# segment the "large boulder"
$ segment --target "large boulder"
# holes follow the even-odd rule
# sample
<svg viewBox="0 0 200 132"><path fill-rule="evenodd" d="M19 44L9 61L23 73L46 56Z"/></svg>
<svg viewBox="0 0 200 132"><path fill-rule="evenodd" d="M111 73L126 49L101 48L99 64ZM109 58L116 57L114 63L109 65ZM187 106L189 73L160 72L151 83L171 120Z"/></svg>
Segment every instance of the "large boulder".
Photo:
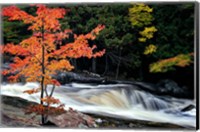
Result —
<svg viewBox="0 0 200 132"><path fill-rule="evenodd" d="M25 112L24 112L28 105L35 104L37 104L17 97L13 97L2 95L1 96L1 102L0 106L1 114L1 126L6 127L40 127L40 123L39 122L40 116L37 116L34 118L33 119L31 115L26 115Z"/></svg>
<svg viewBox="0 0 200 132"><path fill-rule="evenodd" d="M156 84L146 82L132 81L113 81L113 82L121 84L121 83L125 84L129 84L135 87L139 87L138 88L151 93L159 95L167 95L180 98L188 98L192 97L192 95L193 93L186 88L188 87L182 87L178 85L175 81L169 79L165 79L160 81Z"/></svg>
<svg viewBox="0 0 200 132"><path fill-rule="evenodd" d="M88 72L77 73L73 72L57 72L59 73L55 76L52 76L56 79L62 84L64 84L72 82L87 83L102 83L105 79L101 77L100 76L100 75Z"/></svg>
<svg viewBox="0 0 200 132"><path fill-rule="evenodd" d="M159 93L169 95L176 97L187 98L190 96L189 93L189 92L186 87L180 87L175 81L168 79L164 79L166 80L161 80L161 81L157 83L157 85Z"/></svg>
<svg viewBox="0 0 200 132"><path fill-rule="evenodd" d="M95 120L91 117L89 116L74 110L70 108L69 110L62 114L58 115L53 115L48 117L47 122L50 123L54 124L59 127L64 128L66 127L71 128L91 128L96 127L96 125Z"/></svg>

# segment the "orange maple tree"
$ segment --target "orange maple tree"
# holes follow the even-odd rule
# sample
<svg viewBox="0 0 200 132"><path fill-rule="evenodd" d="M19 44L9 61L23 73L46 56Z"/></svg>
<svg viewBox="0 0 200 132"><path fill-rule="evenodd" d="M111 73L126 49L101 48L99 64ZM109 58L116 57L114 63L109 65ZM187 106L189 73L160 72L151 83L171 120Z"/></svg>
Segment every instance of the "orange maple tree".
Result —
<svg viewBox="0 0 200 132"><path fill-rule="evenodd" d="M74 67L70 63L69 58L76 58L85 57L89 58L96 57L101 57L105 53L105 49L94 53L94 49L98 47L95 45L90 48L88 40L94 40L101 30L105 29L104 25L98 25L97 27L87 34L78 35L74 34L71 30L67 29L63 31L58 20L63 18L67 12L64 8L50 8L44 5L32 5L37 7L36 15L31 15L26 12L15 6L10 6L2 8L2 15L6 17L11 21L19 20L24 22L25 24L29 24L28 30L32 30L32 36L24 40L18 44L8 43L10 44L5 44L2 48L2 53L8 53L15 56L11 65L10 63L10 69L2 71L2 75L8 75L12 72L12 75L8 77L8 81L15 82L20 80L18 79L22 76L26 78L26 82L40 82L40 87L30 90L24 91L25 93L32 94L37 92L41 92L41 101L39 106L35 107L36 111L40 110L41 111L52 104L60 104L58 107L63 108L60 101L52 97L55 87L60 85L59 81L53 78L52 79L52 75L56 75L58 71L71 71ZM74 42L63 44L62 42L68 38L70 33L74 35ZM53 87L48 94L47 85L51 84ZM44 118L42 115L42 123L44 123ZM40 114L44 114L43 112Z"/></svg>

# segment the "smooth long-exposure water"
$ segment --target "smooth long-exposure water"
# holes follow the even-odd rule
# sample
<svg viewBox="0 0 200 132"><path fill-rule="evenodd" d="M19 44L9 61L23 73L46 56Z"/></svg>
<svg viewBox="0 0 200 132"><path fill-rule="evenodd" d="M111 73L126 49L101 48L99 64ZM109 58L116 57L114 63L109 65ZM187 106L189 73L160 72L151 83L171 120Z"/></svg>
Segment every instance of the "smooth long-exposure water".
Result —
<svg viewBox="0 0 200 132"><path fill-rule="evenodd" d="M124 84L104 84L106 85L98 84L100 85L94 84L69 83L56 88L53 97L60 99L61 102L65 104L65 108L67 109L70 107L79 111L84 112L107 116L118 118L129 119L134 119L150 121L166 123L171 123L179 125L186 127L196 127L196 110L195 108L187 112L183 112L180 110L191 104L195 106L195 102L193 100L172 98L168 96L162 96L154 95L148 92L138 89L132 85ZM33 83L19 84L1 84L1 94L4 95L20 97L27 100L39 103L40 93L29 95L22 92L26 90L39 87L39 83ZM49 92L52 86L48 86Z"/></svg>

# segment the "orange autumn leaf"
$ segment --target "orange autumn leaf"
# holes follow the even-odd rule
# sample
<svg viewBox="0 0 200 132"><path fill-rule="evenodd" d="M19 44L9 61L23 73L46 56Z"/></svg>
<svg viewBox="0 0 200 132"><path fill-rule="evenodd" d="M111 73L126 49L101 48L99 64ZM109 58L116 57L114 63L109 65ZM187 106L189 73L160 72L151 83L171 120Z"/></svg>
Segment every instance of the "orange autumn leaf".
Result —
<svg viewBox="0 0 200 132"><path fill-rule="evenodd" d="M6 75L10 73L9 70L4 70L3 72L2 70L2 75Z"/></svg>
<svg viewBox="0 0 200 132"><path fill-rule="evenodd" d="M37 115L56 115L61 114L65 112L64 107L63 103L62 105L61 103L58 107L54 108L56 107L50 107L44 106L40 104L36 104L38 105L34 105L28 106L26 110L25 109L25 114L31 114L33 113Z"/></svg>
<svg viewBox="0 0 200 132"><path fill-rule="evenodd" d="M18 81L18 77L20 76L17 75L12 75L8 77L8 80L13 83L17 82Z"/></svg>
<svg viewBox="0 0 200 132"><path fill-rule="evenodd" d="M53 85L60 86L61 84L56 80L54 79L51 81Z"/></svg>
<svg viewBox="0 0 200 132"><path fill-rule="evenodd" d="M40 90L40 88L35 89L27 90L23 91L23 93L31 94L38 93Z"/></svg>
<svg viewBox="0 0 200 132"><path fill-rule="evenodd" d="M46 98L42 98L41 100L46 103L49 104L60 104L61 102L57 99L56 99L53 97L44 97Z"/></svg>

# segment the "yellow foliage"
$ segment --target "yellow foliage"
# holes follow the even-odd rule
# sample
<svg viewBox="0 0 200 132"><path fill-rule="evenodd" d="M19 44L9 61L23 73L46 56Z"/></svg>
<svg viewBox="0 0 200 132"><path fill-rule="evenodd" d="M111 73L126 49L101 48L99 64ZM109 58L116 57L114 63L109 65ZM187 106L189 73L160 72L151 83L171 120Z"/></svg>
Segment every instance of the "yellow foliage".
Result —
<svg viewBox="0 0 200 132"><path fill-rule="evenodd" d="M145 29L144 30L139 32L139 34L143 37L139 38L139 40L140 42L146 42L147 39L149 39L153 38L154 33L158 30L154 27L156 26L152 26L150 27L145 27ZM141 41L141 40L142 40L143 41ZM146 41L144 41L144 40L145 40Z"/></svg>
<svg viewBox="0 0 200 132"><path fill-rule="evenodd" d="M131 22L132 25L138 27L140 27L151 24L152 19L153 21L153 16L150 14L153 10L153 8L151 8L148 6L142 3L138 3L140 4L133 4L132 8L129 8L129 18Z"/></svg>
<svg viewBox="0 0 200 132"><path fill-rule="evenodd" d="M146 55L151 54L155 52L156 52L157 48L155 45L151 44L145 48L144 54Z"/></svg>
<svg viewBox="0 0 200 132"><path fill-rule="evenodd" d="M138 33L142 36L138 38L138 41L144 43L148 41L146 40L153 38L154 34L157 30L155 26L149 26L151 25L153 20L153 16L150 14L153 12L153 8L150 8L149 6L142 3L138 3L140 4L132 4L134 5L130 8L129 9L129 20L130 20L133 27L144 28L143 31L141 31ZM144 54L146 55L151 54L154 52L156 52L157 47L155 45L151 44L145 48Z"/></svg>
<svg viewBox="0 0 200 132"><path fill-rule="evenodd" d="M145 38L138 38L139 42L146 42L147 39Z"/></svg>

